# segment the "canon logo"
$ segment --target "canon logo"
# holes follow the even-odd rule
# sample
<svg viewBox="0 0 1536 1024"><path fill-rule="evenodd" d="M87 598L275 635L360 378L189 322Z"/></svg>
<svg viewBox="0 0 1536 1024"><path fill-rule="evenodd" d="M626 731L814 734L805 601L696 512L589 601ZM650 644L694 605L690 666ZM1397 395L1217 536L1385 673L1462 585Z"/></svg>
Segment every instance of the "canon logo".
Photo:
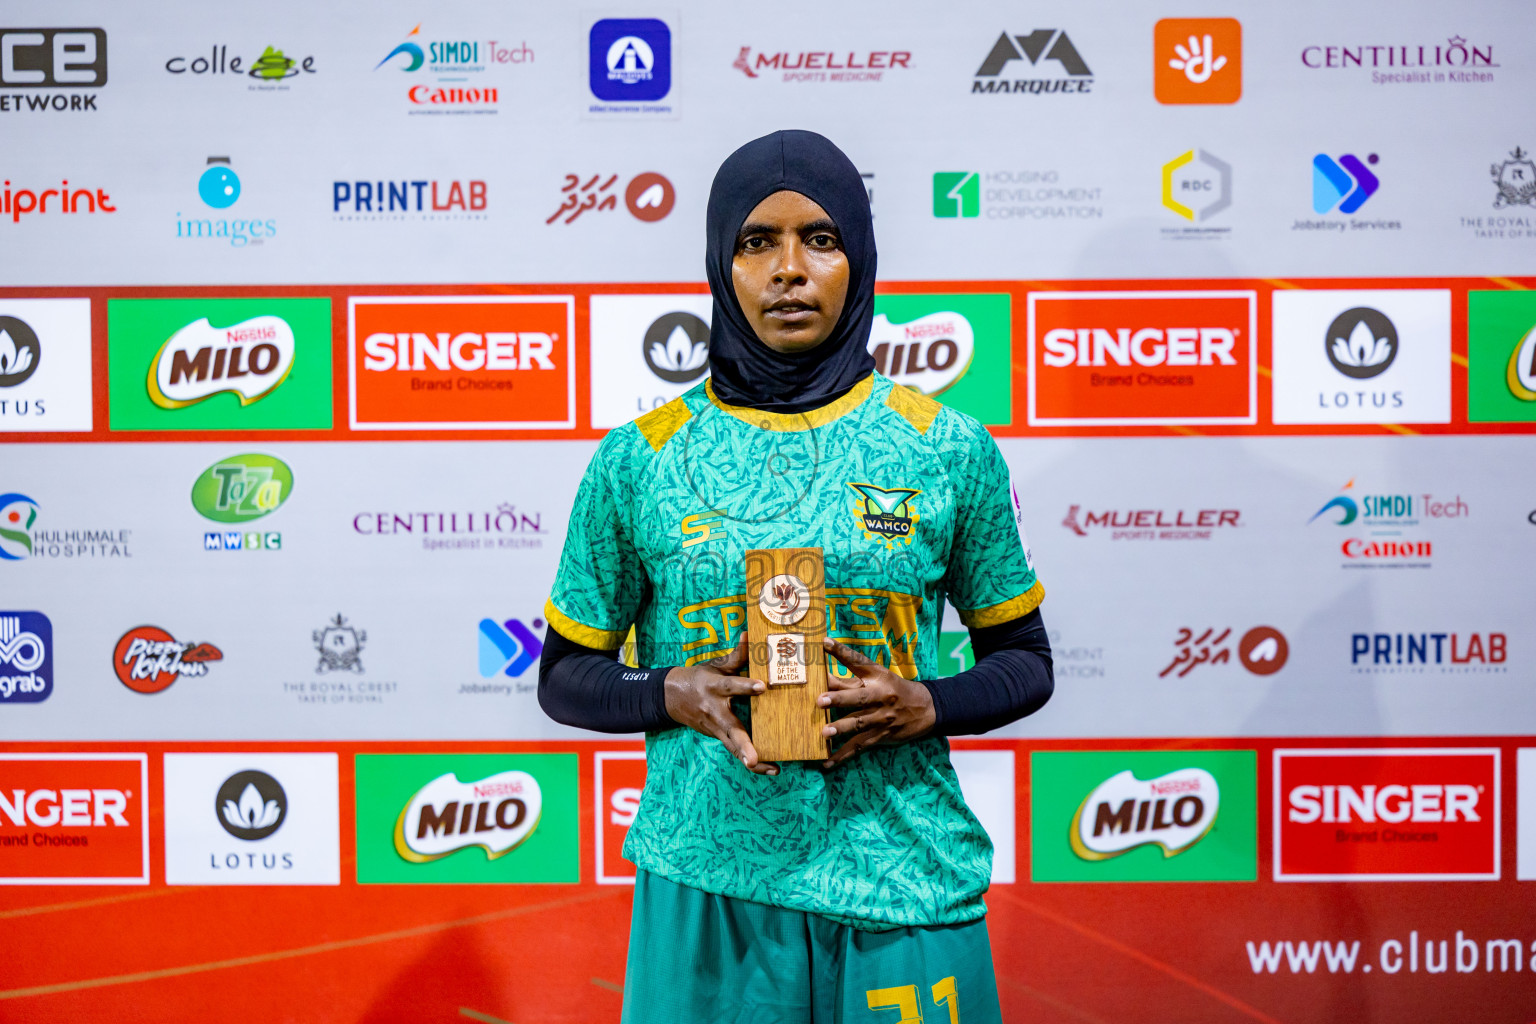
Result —
<svg viewBox="0 0 1536 1024"><path fill-rule="evenodd" d="M364 339L365 369L371 371L425 371L429 369L471 371L486 370L555 370L551 355L555 339L549 333L537 332L439 333L434 336L423 333L373 333Z"/></svg>
<svg viewBox="0 0 1536 1024"><path fill-rule="evenodd" d="M1058 328L1047 331L1043 337L1045 365L1052 367L1081 366L1131 365L1152 366L1184 366L1237 365L1233 352L1237 341L1234 329L1220 327L1163 329L1148 327L1135 330L1121 327L1113 331L1102 328Z"/></svg>
<svg viewBox="0 0 1536 1024"><path fill-rule="evenodd" d="M1408 821L1416 823L1434 822L1481 821L1477 808L1480 797L1479 788L1465 784L1425 784L1405 785L1392 784L1384 786L1363 785L1358 788L1346 785L1301 785L1293 787L1288 794L1288 820L1299 824L1322 823L1376 822L1397 823Z"/></svg>
<svg viewBox="0 0 1536 1024"><path fill-rule="evenodd" d="M129 796L119 789L37 789L33 790L13 789L9 795L0 790L0 819L7 819L16 827L100 827L109 824L119 827L129 827L124 814Z"/></svg>

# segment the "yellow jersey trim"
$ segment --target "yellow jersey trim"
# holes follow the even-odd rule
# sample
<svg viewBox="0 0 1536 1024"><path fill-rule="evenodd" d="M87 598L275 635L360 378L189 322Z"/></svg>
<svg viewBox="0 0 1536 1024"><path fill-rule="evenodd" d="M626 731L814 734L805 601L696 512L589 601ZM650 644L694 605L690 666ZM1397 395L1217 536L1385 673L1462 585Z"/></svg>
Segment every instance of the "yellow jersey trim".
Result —
<svg viewBox="0 0 1536 1024"><path fill-rule="evenodd" d="M634 423L655 452L659 451L686 422L693 414L681 398L677 398L637 418Z"/></svg>
<svg viewBox="0 0 1536 1024"><path fill-rule="evenodd" d="M593 649L607 651L619 649L629 633L629 628L618 630L601 630L580 623L561 612L551 601L547 601L545 607L545 616L550 625L561 635L574 642Z"/></svg>
<svg viewBox="0 0 1536 1024"><path fill-rule="evenodd" d="M893 383L885 401L886 405L911 423L920 435L925 434L943 408L938 402L906 386Z"/></svg>
<svg viewBox="0 0 1536 1024"><path fill-rule="evenodd" d="M863 379L844 395L824 406L799 413L781 413L731 405L720 400L713 391L712 382L706 379L705 387L709 400L722 411L747 423L772 431L798 431L816 428L832 422L859 407L871 395L874 379L872 374Z"/></svg>
<svg viewBox="0 0 1536 1024"><path fill-rule="evenodd" d="M1043 585L1039 580L1026 592L1009 600L984 608L969 610L958 610L958 614L963 624L969 628L983 628L1001 624L1023 616L1035 610L1042 603L1044 595Z"/></svg>

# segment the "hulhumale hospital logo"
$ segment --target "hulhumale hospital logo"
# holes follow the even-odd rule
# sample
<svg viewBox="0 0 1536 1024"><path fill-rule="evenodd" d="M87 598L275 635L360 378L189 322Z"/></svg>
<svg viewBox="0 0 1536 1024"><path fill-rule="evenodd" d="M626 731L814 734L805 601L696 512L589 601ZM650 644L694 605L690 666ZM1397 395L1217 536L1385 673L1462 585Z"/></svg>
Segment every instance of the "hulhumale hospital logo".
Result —
<svg viewBox="0 0 1536 1024"><path fill-rule="evenodd" d="M274 238L278 230L275 218L229 218L196 214L184 215L179 210L176 215L176 238L218 240L236 248L262 245L266 240ZM209 156L196 184L198 198L207 211L225 211L235 206L242 196L242 184L229 156Z"/></svg>

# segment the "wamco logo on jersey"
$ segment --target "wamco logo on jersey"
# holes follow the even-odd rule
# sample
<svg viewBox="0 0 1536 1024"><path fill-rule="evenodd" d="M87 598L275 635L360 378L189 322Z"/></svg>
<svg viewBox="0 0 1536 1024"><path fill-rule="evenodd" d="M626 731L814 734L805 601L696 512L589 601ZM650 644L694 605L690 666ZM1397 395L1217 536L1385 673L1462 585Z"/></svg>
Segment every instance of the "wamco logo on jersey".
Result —
<svg viewBox="0 0 1536 1024"><path fill-rule="evenodd" d="M212 44L205 55L200 53L189 57L182 55L170 57L163 66L168 73L201 81L232 75L237 83L245 79L248 91L269 92L290 92L292 82L306 79L317 72L313 55L290 57L280 48L268 44L254 57L248 58L239 54L231 58L228 45Z"/></svg>
<svg viewBox="0 0 1536 1024"><path fill-rule="evenodd" d="M24 89L23 93L0 92L0 113L28 111L38 112L95 111L98 94L80 90L99 88L107 82L107 35L101 28L0 28L0 89Z"/></svg>
<svg viewBox="0 0 1536 1024"><path fill-rule="evenodd" d="M1256 754L1252 751L1152 751L1036 752L1031 755L1031 838L1034 881L1148 881L1255 880L1257 873Z"/></svg>
<svg viewBox="0 0 1536 1024"><path fill-rule="evenodd" d="M124 686L141 694L161 693L182 677L199 678L207 676L212 664L223 659L223 652L211 643L177 641L171 634L156 626L138 626L126 632L116 644L112 660L114 671Z"/></svg>
<svg viewBox="0 0 1536 1024"><path fill-rule="evenodd" d="M405 90L409 114L497 114L500 88L490 85L464 86L473 75L477 81L488 69L498 66L516 66L534 62L534 53L523 41L515 44L495 40L431 39L423 37L420 23L373 68L397 71L413 76L424 70L435 79L435 84L412 80Z"/></svg>
<svg viewBox="0 0 1536 1024"><path fill-rule="evenodd" d="M350 422L353 429L485 430L574 427L574 298L570 296L354 296L349 299Z"/></svg>
<svg viewBox="0 0 1536 1024"><path fill-rule="evenodd" d="M879 82L886 71L910 70L911 53L907 51L800 51L754 52L751 46L742 46L732 66L750 78L782 76L784 82Z"/></svg>
<svg viewBox="0 0 1536 1024"><path fill-rule="evenodd" d="M1428 666L1443 666L1443 671L1462 673L1507 673L1508 635L1500 632L1425 632L1421 633L1356 633L1351 635L1351 671L1358 674L1422 674Z"/></svg>
<svg viewBox="0 0 1536 1024"><path fill-rule="evenodd" d="M332 188L333 221L484 220L489 218L487 183L483 179L453 180L382 180L333 181Z"/></svg>
<svg viewBox="0 0 1536 1024"><path fill-rule="evenodd" d="M0 883L55 885L147 885L149 880L147 755L140 753L18 753L0 752Z"/></svg>
<svg viewBox="0 0 1536 1024"><path fill-rule="evenodd" d="M277 510L292 493L293 477L290 468L278 458L260 454L248 454L229 457L209 467L194 482L190 498L195 509L206 518L220 523L243 524L259 519ZM203 548L209 551L249 550L280 550L281 534L275 531L255 532L226 530L205 532Z"/></svg>
<svg viewBox="0 0 1536 1024"><path fill-rule="evenodd" d="M1065 31L1054 29L1037 29L1025 35L1000 34L975 74L971 88L972 94L981 93L1088 93L1094 81L1092 73ZM1052 70L1054 74L1037 77L1012 79L1003 76L1018 72L1013 61L1026 61L1029 68L1039 71Z"/></svg>
<svg viewBox="0 0 1536 1024"><path fill-rule="evenodd" d="M1279 749L1274 750L1274 877L1276 881L1362 881L1491 880L1500 878L1500 751L1495 748L1449 748Z"/></svg>
<svg viewBox="0 0 1536 1024"><path fill-rule="evenodd" d="M35 703L43 701L51 695L53 687L52 633L50 620L40 612L14 612L0 611L0 704Z"/></svg>
<svg viewBox="0 0 1536 1024"><path fill-rule="evenodd" d="M1351 478L1336 495L1325 502L1308 520L1308 525L1320 522L1365 533L1342 539L1340 546L1345 568L1430 568L1434 553L1430 538L1405 534L1424 525L1427 521L1442 521L1470 517L1470 506L1458 495L1446 500L1427 493L1415 494L1382 492L1370 493L1355 489L1355 479Z"/></svg>
<svg viewBox="0 0 1536 1024"><path fill-rule="evenodd" d="M1078 536L1103 535L1106 531L1112 540L1209 540L1223 527L1240 527L1240 509L1203 509L1195 510L1135 509L1081 512L1082 506L1073 504L1061 524Z"/></svg>
<svg viewBox="0 0 1536 1024"><path fill-rule="evenodd" d="M1257 421L1256 294L1251 291L1215 292L1148 292L1032 292L1029 297L1029 420L1032 425L1251 424Z"/></svg>

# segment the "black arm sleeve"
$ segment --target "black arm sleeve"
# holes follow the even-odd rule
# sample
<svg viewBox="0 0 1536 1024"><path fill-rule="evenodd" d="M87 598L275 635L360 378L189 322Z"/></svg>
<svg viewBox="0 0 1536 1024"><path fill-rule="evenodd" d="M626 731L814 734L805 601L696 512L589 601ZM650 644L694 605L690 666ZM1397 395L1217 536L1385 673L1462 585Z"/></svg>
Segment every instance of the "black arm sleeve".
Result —
<svg viewBox="0 0 1536 1024"><path fill-rule="evenodd" d="M1054 690L1052 655L1046 630L1038 608L1025 616L994 626L968 630L976 663L971 669L953 677L923 682L932 694L936 718L932 735L953 735L983 733L1005 725L1038 711L1050 698Z"/></svg>
<svg viewBox="0 0 1536 1024"><path fill-rule="evenodd" d="M622 733L662 730L677 725L666 713L664 684L669 668L633 669L616 660L617 652L592 649L569 640L550 626L547 630L539 667L538 697L541 706L549 717L562 724L601 732Z"/></svg>

